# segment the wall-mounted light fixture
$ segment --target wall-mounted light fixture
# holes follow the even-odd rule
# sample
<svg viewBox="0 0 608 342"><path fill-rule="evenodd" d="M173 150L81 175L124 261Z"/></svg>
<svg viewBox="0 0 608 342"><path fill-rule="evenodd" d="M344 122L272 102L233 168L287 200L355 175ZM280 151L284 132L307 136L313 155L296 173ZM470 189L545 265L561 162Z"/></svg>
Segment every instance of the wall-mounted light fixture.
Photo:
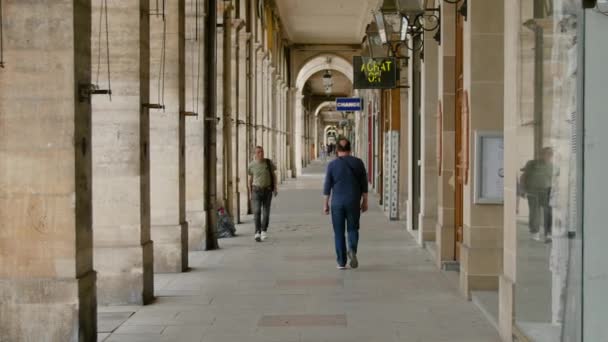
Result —
<svg viewBox="0 0 608 342"><path fill-rule="evenodd" d="M322 78L324 87L325 93L327 96L331 95L333 86L333 82L331 72L330 70L326 70Z"/></svg>

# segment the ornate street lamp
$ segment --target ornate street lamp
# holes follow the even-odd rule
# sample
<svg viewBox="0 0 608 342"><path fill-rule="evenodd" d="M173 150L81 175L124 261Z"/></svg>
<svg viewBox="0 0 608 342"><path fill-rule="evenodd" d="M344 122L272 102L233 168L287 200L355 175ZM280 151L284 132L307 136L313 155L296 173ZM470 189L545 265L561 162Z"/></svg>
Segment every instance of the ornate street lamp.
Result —
<svg viewBox="0 0 608 342"><path fill-rule="evenodd" d="M413 51L419 51L423 50L424 39L419 39L424 32L437 30L434 39L440 44L441 37L440 28L441 24L440 13L440 8L433 8L428 5L433 1L425 0L384 0L380 10L374 13L375 20L382 43L389 46L395 56L398 51L400 46L404 45L409 49ZM443 0L444 3L459 5L457 13L467 19L468 13L467 0ZM398 39L392 39L393 33L399 33Z"/></svg>
<svg viewBox="0 0 608 342"><path fill-rule="evenodd" d="M439 17L436 13L440 9L432 8L426 8L422 0L385 0L379 11L375 13L375 19L382 42L390 47L393 54L397 56L400 46L404 45L409 49L415 51L419 51L423 49L423 39L417 39L426 31L433 31L439 27ZM398 38L392 40L393 34L398 35Z"/></svg>

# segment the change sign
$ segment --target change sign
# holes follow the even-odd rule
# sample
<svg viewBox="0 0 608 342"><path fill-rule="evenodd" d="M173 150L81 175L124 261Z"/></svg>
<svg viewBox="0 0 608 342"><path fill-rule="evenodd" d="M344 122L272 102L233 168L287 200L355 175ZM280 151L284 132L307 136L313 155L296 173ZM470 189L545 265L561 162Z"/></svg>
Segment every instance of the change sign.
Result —
<svg viewBox="0 0 608 342"><path fill-rule="evenodd" d="M395 58L387 57L379 58L375 58L359 56L353 56L354 88L357 89L392 89L397 87L397 67Z"/></svg>
<svg viewBox="0 0 608 342"><path fill-rule="evenodd" d="M347 112L354 111L361 111L362 109L362 99L360 98L336 98L336 107L337 111L343 111Z"/></svg>

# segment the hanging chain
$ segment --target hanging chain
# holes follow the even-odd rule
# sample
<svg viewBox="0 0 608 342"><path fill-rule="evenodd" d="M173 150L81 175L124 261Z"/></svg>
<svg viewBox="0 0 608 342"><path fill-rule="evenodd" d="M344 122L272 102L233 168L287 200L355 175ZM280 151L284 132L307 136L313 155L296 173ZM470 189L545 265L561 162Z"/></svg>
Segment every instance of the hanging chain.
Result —
<svg viewBox="0 0 608 342"><path fill-rule="evenodd" d="M166 35L167 37L166 28L165 1L165 0L162 0L162 22L163 27L162 40L161 52L160 61L160 66L158 82L158 102L162 107L164 112L165 106L165 81L166 59Z"/></svg>
<svg viewBox="0 0 608 342"><path fill-rule="evenodd" d="M97 89L99 86L99 81L101 69L102 41L102 32L105 23L105 38L106 42L105 46L106 62L107 72L108 94L111 101L111 79L110 56L109 33L108 11L108 7L107 0L100 0L100 16L99 20L98 43L98 56L96 77L95 86Z"/></svg>
<svg viewBox="0 0 608 342"><path fill-rule="evenodd" d="M196 0L196 40L198 41L197 58L197 76L196 80L197 84L196 89L196 113L199 113L200 93L201 74L203 59L203 51L204 45L203 39L199 39L199 31L203 29L204 25L199 25L200 18L199 15L200 14L199 9L200 4L199 0ZM202 31L200 36L202 37Z"/></svg>
<svg viewBox="0 0 608 342"><path fill-rule="evenodd" d="M186 48L189 53L185 56L190 58L190 72L188 76L190 85L186 90L188 96L188 90L191 98L186 100L191 102L190 107L191 107L190 111L184 111L182 114L186 116L196 116L198 120L198 115L200 96L200 79L202 58L202 40L199 40L199 27L203 27L199 25L199 0L191 0L190 13L194 13L194 22L189 21L186 29L190 35L185 37Z"/></svg>
<svg viewBox="0 0 608 342"><path fill-rule="evenodd" d="M109 34L108 13L108 7L107 0L104 0L105 12L105 23L106 45L107 67L107 76L109 95L110 102L111 100L112 93L111 92L111 79L110 58L110 53Z"/></svg>
<svg viewBox="0 0 608 342"><path fill-rule="evenodd" d="M149 12L149 16L161 17L163 26L162 33L162 42L160 54L159 67L159 71L157 83L157 104L147 103L143 104L146 108L153 109L160 109L165 110L165 78L166 62L165 64L166 56L166 11L166 6L165 0L162 0L162 5L159 0L155 0L156 5L155 8Z"/></svg>
<svg viewBox="0 0 608 342"><path fill-rule="evenodd" d="M190 76L191 80L191 90L190 88L192 102L191 107L193 112L195 111L197 99L195 95L196 86L195 82L198 80L194 77L195 73L195 54L197 60L199 56L197 50L197 31L196 33L198 17L196 16L198 4L197 1L191 0L191 6L190 10L195 13L195 25L190 24L194 31L190 36L195 38L189 40L190 52L190 62L191 72Z"/></svg>
<svg viewBox="0 0 608 342"><path fill-rule="evenodd" d="M0 0L0 68L4 68L5 66L3 52L3 19L2 4L2 0Z"/></svg>

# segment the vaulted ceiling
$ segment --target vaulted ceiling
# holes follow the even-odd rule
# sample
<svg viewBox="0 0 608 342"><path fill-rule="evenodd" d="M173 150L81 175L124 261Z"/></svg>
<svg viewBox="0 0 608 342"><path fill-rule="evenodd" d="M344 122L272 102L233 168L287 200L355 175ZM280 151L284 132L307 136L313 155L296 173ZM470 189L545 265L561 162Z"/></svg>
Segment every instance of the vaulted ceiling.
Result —
<svg viewBox="0 0 608 342"><path fill-rule="evenodd" d="M289 40L294 43L301 44L360 44L365 33L366 26L372 18L371 11L379 6L381 0L275 0L281 19Z"/></svg>

